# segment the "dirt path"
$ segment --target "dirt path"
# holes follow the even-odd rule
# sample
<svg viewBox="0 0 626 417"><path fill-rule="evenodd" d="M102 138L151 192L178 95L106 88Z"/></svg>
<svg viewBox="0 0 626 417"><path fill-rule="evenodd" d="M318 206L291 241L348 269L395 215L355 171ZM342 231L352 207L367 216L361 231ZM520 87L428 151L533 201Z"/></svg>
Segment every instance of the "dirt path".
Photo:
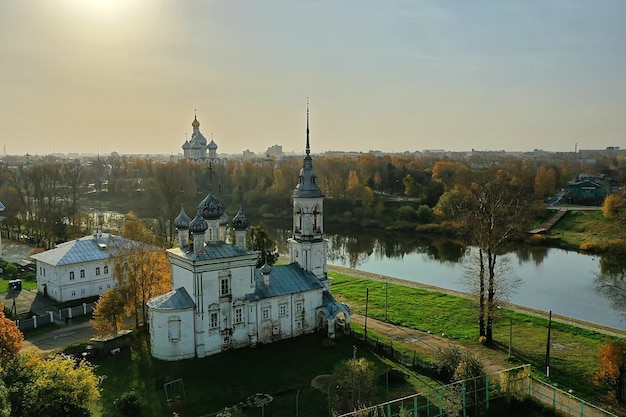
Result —
<svg viewBox="0 0 626 417"><path fill-rule="evenodd" d="M452 345L457 345L460 349L469 350L454 341L449 339L410 328L391 324L368 317L367 326L368 331L372 331L376 333L384 335L392 340L401 342L410 346L418 353L424 353L431 356L439 350L443 350ZM485 368L485 372L491 374L502 370L508 367L493 361L491 359L481 355L480 358ZM352 314L351 321L360 325L364 326L365 317L359 314Z"/></svg>

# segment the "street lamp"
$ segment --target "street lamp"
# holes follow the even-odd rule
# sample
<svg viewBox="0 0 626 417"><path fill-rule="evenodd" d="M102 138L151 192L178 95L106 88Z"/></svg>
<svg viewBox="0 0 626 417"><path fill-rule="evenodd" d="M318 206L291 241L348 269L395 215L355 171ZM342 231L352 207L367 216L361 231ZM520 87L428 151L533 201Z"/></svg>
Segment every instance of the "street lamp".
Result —
<svg viewBox="0 0 626 417"><path fill-rule="evenodd" d="M385 322L389 321L388 320L388 277L385 277L385 284L383 287L384 290L385 288Z"/></svg>

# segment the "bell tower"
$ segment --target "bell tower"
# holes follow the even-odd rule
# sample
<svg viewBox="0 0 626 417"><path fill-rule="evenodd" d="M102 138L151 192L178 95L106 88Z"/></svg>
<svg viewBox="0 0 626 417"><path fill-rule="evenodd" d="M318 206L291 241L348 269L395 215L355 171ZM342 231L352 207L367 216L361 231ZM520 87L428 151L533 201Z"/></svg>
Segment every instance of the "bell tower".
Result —
<svg viewBox="0 0 626 417"><path fill-rule="evenodd" d="M298 179L298 183L293 192L293 229L292 236L289 240L290 261L297 263L305 270L313 273L325 283L327 279L327 242L323 236L323 200L324 196L318 184L310 153L309 126L309 102L307 97L306 124L306 153Z"/></svg>

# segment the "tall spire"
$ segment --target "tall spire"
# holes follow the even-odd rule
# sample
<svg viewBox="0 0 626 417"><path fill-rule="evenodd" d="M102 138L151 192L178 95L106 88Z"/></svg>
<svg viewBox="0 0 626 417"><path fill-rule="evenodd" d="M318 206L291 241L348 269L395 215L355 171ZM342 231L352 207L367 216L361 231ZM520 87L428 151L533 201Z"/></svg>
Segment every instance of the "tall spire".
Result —
<svg viewBox="0 0 626 417"><path fill-rule="evenodd" d="M309 155L310 155L310 151L309 134L309 97L307 97L307 104L306 113L307 117L306 126L306 154Z"/></svg>

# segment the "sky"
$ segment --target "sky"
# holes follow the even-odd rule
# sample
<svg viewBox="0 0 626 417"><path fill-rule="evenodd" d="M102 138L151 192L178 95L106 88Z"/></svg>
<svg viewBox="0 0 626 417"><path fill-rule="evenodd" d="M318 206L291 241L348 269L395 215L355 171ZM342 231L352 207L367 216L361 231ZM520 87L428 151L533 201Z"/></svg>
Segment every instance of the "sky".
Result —
<svg viewBox="0 0 626 417"><path fill-rule="evenodd" d="M313 154L330 150L399 152L438 149L450 150L569 151L626 145L626 2L622 0L445 0L271 0L0 0L0 152L8 154L93 153L179 154L196 112L204 136L217 142L219 154L238 154L247 149L258 152L278 143L284 151L301 153L305 147L306 99L310 97L310 139Z"/></svg>

